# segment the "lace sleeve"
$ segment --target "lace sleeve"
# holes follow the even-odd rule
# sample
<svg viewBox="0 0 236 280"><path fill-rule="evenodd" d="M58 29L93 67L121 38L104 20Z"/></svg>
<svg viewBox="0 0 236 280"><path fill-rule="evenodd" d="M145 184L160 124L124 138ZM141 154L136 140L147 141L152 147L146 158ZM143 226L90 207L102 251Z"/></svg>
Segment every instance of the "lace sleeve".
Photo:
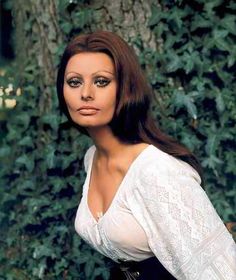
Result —
<svg viewBox="0 0 236 280"><path fill-rule="evenodd" d="M236 280L236 246L232 237L224 225L211 203L209 199L197 180L191 167L190 166L180 169L178 165L167 172L161 163L156 165L148 166L138 174L134 189L129 200L132 213L144 229L147 235L150 248L166 269L178 279L195 280L195 279L202 280Z"/></svg>

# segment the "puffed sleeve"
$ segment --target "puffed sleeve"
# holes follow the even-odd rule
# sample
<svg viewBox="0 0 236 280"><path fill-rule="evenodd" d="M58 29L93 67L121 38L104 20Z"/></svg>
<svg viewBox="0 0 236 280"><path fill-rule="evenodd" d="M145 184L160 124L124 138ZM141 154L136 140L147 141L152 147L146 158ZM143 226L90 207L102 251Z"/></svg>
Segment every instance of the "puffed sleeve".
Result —
<svg viewBox="0 0 236 280"><path fill-rule="evenodd" d="M142 169L136 176L134 187L129 199L130 208L133 214L145 231L148 239L148 243L152 251L163 265L175 278L183 280L236 280L236 247L235 242L218 215L211 203L205 192L200 185L200 178L195 170L187 164L177 164L178 160L174 159L172 163L166 167L166 162L158 162L145 165Z"/></svg>

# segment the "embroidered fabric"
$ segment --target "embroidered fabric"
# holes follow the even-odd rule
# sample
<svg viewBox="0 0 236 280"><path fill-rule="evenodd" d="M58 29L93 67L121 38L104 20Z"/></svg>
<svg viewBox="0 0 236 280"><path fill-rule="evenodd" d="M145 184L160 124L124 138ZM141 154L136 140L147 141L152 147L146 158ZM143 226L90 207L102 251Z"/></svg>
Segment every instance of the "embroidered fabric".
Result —
<svg viewBox="0 0 236 280"><path fill-rule="evenodd" d="M94 145L87 153L91 153L88 165L86 165L87 176L83 188L83 195L76 215L75 226L76 230L81 237L93 247L95 246L99 252L110 258L116 262L118 259L138 261L141 261L150 257L154 256L153 252L151 251L147 241L147 237L143 228L139 224L132 214L128 206L128 201L129 197L126 196L126 190L132 176L134 168L139 167L139 162L143 157L148 156L150 147L149 146L143 150L133 162L121 183L107 211L97 221L90 211L87 201L87 198L93 158L95 150Z"/></svg>
<svg viewBox="0 0 236 280"><path fill-rule="evenodd" d="M126 181L125 190L125 194L128 202L127 207L145 232L151 252L155 255L162 264L175 278L183 280L236 280L236 246L232 237L224 225L211 203L205 192L200 185L201 181L199 176L195 170L185 162L178 160L155 147L151 145L141 160L137 161L135 166ZM117 248L114 249L114 244L109 243L102 228L102 224L100 224L100 236L106 249L105 255L110 256L114 259L121 259L125 255ZM84 231L82 235L96 249L104 254L104 251L87 236L88 232ZM92 147L85 155L85 169L88 170L89 162L91 156L94 151ZM79 217L77 217L77 222L79 225Z"/></svg>

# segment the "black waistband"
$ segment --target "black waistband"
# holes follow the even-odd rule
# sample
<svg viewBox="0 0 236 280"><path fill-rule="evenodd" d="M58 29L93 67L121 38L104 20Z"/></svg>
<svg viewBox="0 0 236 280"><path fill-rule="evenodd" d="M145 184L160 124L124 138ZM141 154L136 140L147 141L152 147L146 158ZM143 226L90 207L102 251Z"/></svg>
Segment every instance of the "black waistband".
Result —
<svg viewBox="0 0 236 280"><path fill-rule="evenodd" d="M112 272L110 280L122 279L147 280L154 280L161 279L170 280L174 280L177 278L174 278L171 274L160 262L156 257L152 257L139 262L133 261L126 261L118 260L121 261L117 265L118 269L121 271L120 278L117 278L118 273L119 274L117 270Z"/></svg>

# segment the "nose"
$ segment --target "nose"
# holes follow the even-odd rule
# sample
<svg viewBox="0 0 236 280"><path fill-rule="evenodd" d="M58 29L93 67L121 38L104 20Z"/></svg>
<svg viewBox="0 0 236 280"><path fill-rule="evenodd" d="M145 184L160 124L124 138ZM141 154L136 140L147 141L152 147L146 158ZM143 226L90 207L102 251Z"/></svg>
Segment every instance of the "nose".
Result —
<svg viewBox="0 0 236 280"><path fill-rule="evenodd" d="M81 99L84 100L94 99L94 90L92 86L92 84L91 86L88 82L87 84L85 83L84 83L81 90Z"/></svg>

